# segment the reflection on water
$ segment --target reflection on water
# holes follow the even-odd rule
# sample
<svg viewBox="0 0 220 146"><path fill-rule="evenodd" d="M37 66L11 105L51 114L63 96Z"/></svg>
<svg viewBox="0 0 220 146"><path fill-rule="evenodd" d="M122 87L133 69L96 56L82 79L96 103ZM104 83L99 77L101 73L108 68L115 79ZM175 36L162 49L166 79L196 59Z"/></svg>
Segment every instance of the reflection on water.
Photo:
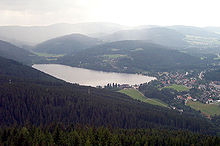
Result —
<svg viewBox="0 0 220 146"><path fill-rule="evenodd" d="M36 64L32 66L32 67L39 70L43 72L51 75L55 77L71 83L77 83L81 85L86 85L95 87L96 86L103 86L108 84L109 83L127 84L132 85L144 83L148 82L157 78L153 77L152 77L135 74L131 74L119 73L108 72L96 71L87 69L72 67L63 65L55 64Z"/></svg>

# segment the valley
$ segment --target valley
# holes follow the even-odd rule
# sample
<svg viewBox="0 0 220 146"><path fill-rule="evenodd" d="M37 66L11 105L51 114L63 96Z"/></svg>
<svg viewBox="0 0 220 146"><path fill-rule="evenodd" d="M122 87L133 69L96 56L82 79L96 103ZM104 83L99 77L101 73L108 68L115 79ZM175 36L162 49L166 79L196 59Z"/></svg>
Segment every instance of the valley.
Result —
<svg viewBox="0 0 220 146"><path fill-rule="evenodd" d="M117 141L123 145L132 145L136 144L132 138L143 145L151 141L152 145L159 141L165 145L170 143L181 144L173 142L179 137L197 137L193 141L204 144L202 137L213 139L212 143L219 144L220 94L220 78L219 41L220 35L204 28L184 26L169 26L165 27L157 26L135 28L103 23L90 23L74 25L60 24L44 27L0 27L0 36L5 34L6 38L10 37L18 39L21 44L12 42L0 41L0 116L0 138L0 144L19 143L14 133L19 134L19 138L24 140L32 134L48 136L49 141L39 138L45 144L63 145L74 144L82 144L95 145L104 141L110 145ZM17 35L12 36L13 32L18 32L24 35L20 39ZM156 136L147 136L145 134L160 135L161 139ZM29 32L35 32L32 37L28 38ZM186 138L180 140L192 144ZM27 143L35 141L31 138L28 138ZM174 141L166 139L170 136ZM101 141L93 137L100 137ZM29 42L25 46L23 42ZM98 29L101 25L103 30ZM6 31L11 32L6 35ZM10 137L14 139L10 141ZM106 139L101 134L105 135Z"/></svg>

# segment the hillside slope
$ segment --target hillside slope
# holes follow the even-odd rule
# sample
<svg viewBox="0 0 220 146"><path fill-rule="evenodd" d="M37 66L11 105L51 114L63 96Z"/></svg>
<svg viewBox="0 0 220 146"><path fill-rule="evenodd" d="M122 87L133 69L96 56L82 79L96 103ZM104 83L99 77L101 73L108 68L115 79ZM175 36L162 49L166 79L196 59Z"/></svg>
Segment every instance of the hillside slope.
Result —
<svg viewBox="0 0 220 146"><path fill-rule="evenodd" d="M189 68L197 66L198 67L201 63L200 59L175 50L171 50L159 45L150 43L145 41L131 40L126 41L122 41L114 42L96 46L77 53L72 55L67 55L61 58L57 61L62 64L79 67L105 71L126 72L138 72L155 70L156 71L166 71L172 69L178 69Z"/></svg>
<svg viewBox="0 0 220 146"><path fill-rule="evenodd" d="M37 52L43 53L54 54L65 54L74 53L83 49L97 45L102 43L103 42L97 39L93 38L80 34L73 34L69 35L63 36L49 40L46 41L37 45L33 50Z"/></svg>
<svg viewBox="0 0 220 146"><path fill-rule="evenodd" d="M25 66L25 67L20 64L8 59L0 58L1 62L5 65L1 67L0 82L0 108L1 106L0 115L1 115L0 122L0 126L15 124L22 125L28 123L36 125L45 125L57 122L61 122L64 124L77 124L99 126L108 126L124 128L168 127L170 128L187 129L194 131L215 133L217 129L209 121L198 116L187 113L180 114L179 112L156 106L139 102L128 97L128 96L115 92L111 92L107 90L99 89L71 84L66 83L59 80L55 81L55 78L49 79L47 75L29 67ZM19 73L12 71L6 66L12 66L16 69L25 74L32 74L33 78L37 79L39 74L41 76L40 82L27 78ZM47 80L42 79L44 76Z"/></svg>
<svg viewBox="0 0 220 146"><path fill-rule="evenodd" d="M164 27L153 27L153 28L135 29L129 30L125 30L119 31L109 35L102 37L101 39L112 42L114 41L129 40L147 40L160 45L166 46L177 49L182 48L188 45L187 42L184 41L184 35L175 30L166 28Z"/></svg>
<svg viewBox="0 0 220 146"><path fill-rule="evenodd" d="M35 61L40 59L41 59L41 58L34 54L28 51L21 48L15 46L7 42L3 41L0 40L0 56L3 57L10 59L12 59L19 62L30 65L32 64L35 59Z"/></svg>

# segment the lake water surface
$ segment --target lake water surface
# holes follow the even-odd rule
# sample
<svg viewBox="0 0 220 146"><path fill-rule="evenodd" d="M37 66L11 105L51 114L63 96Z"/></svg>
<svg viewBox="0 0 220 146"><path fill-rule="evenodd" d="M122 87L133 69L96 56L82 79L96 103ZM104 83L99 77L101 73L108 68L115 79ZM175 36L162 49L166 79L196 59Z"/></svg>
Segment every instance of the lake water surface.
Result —
<svg viewBox="0 0 220 146"><path fill-rule="evenodd" d="M152 77L136 74L116 73L112 72L105 72L92 70L74 67L66 66L67 65L51 64L36 64L32 66L32 67L50 75L63 80L67 82L73 83L77 83L81 85L86 85L95 87L101 85L99 86L104 86L108 84L109 83L126 84L133 85L137 84L138 85L142 83L146 83L157 78L153 77Z"/></svg>

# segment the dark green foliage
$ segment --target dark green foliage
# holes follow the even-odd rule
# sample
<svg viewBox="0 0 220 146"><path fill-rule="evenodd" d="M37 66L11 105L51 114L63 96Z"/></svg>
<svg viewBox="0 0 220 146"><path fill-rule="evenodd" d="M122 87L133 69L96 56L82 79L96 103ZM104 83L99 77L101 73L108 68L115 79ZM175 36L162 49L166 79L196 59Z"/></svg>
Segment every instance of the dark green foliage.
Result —
<svg viewBox="0 0 220 146"><path fill-rule="evenodd" d="M200 59L175 50L166 49L162 46L155 44L149 43L145 41L139 41L123 41L108 43L91 48L85 50L73 55L64 56L58 60L58 63L64 64L72 66L87 68L91 69L107 71L124 72L130 72L151 71L164 71L180 69L191 69L196 67L200 67L201 63L202 63ZM114 58L114 55L119 56Z"/></svg>
<svg viewBox="0 0 220 146"><path fill-rule="evenodd" d="M49 124L53 121L67 123L75 123L87 124L97 126L106 126L110 125L114 127L127 128L136 128L159 127L172 127L184 129L189 129L193 131L214 132L210 130L214 127L206 120L198 117L194 117L186 114L179 114L178 112L163 108L143 103L133 100L126 96L118 93L104 90L87 87L82 87L77 85L65 84L42 84L19 82L20 83L14 82L10 83L6 81L1 83L0 89L1 105L1 124L11 124L16 123L20 125L25 124L27 121L37 125L44 124L42 125ZM89 89L91 93L87 93Z"/></svg>
<svg viewBox="0 0 220 146"><path fill-rule="evenodd" d="M180 114L179 112L156 106L136 101L125 95L116 92L112 92L104 89L99 89L71 84L66 83L48 76L33 69L10 60L5 60L5 67L1 68L0 83L0 108L1 106L0 114L1 116L0 121L1 125L10 125L15 123L22 125L28 122L37 125L46 125L52 122L61 122L65 124L74 124L79 123L83 125L87 124L97 126L106 126L111 125L112 127L129 128L164 127L178 129L189 129L189 130L207 133L215 133L219 130L211 124L208 120L188 114ZM17 71L10 72L10 68L6 67L12 65L25 74L22 74ZM30 76L25 77L28 72ZM38 75L42 75L39 79ZM30 78L32 74L33 79Z"/></svg>
<svg viewBox="0 0 220 146"><path fill-rule="evenodd" d="M34 51L43 53L54 54L65 54L74 53L87 48L97 45L103 42L100 41L100 40L83 35L79 34L70 34L72 35L68 35L56 38L49 40L46 41L37 45L34 49Z"/></svg>
<svg viewBox="0 0 220 146"><path fill-rule="evenodd" d="M212 117L212 121L216 126L220 127L220 115L216 115ZM220 133L220 132L218 133L219 135Z"/></svg>
<svg viewBox="0 0 220 146"><path fill-rule="evenodd" d="M17 62L12 60L1 57L0 58L0 75L2 80L4 80L8 79L7 81L11 80L11 82L15 82L12 80L21 81L33 81L37 82L44 81L57 82L61 82L61 81L53 77L39 71L35 69Z"/></svg>
<svg viewBox="0 0 220 146"><path fill-rule="evenodd" d="M62 125L51 125L44 128L36 127L34 126L18 127L2 128L0 131L0 145L77 145L82 145L89 146L93 145L120 146L152 146L152 145L156 146L167 145L171 146L182 145L187 146L198 145L208 145L212 146L216 145L220 145L220 137L200 134L189 132L190 131L155 129L132 129L128 130L120 129L116 129L100 127L97 128L85 126L83 127L78 125L65 127Z"/></svg>
<svg viewBox="0 0 220 146"><path fill-rule="evenodd" d="M157 86L159 83L159 81L155 80L141 85L140 84L139 91L142 92L146 97L150 98L154 98L159 99L164 102L168 104L169 106L174 107L178 109L182 109L185 113L194 114L194 116L198 116L198 112L197 112L189 107L185 105L185 101L176 99L177 95L182 95L186 94L185 91L179 92L173 89L168 88L158 89ZM190 89L189 93L191 93L191 95L194 95L198 93L199 92L193 91L193 89L194 88Z"/></svg>
<svg viewBox="0 0 220 146"><path fill-rule="evenodd" d="M0 39L0 56L5 58L12 59L19 62L30 65L34 62L32 61L37 61L41 59L43 59L34 54L29 52L30 51L25 50L21 48L19 48L11 44L4 41L1 41Z"/></svg>
<svg viewBox="0 0 220 146"><path fill-rule="evenodd" d="M220 81L220 69L215 70L211 71L210 71L204 74L206 75L204 77L208 80L216 81Z"/></svg>

